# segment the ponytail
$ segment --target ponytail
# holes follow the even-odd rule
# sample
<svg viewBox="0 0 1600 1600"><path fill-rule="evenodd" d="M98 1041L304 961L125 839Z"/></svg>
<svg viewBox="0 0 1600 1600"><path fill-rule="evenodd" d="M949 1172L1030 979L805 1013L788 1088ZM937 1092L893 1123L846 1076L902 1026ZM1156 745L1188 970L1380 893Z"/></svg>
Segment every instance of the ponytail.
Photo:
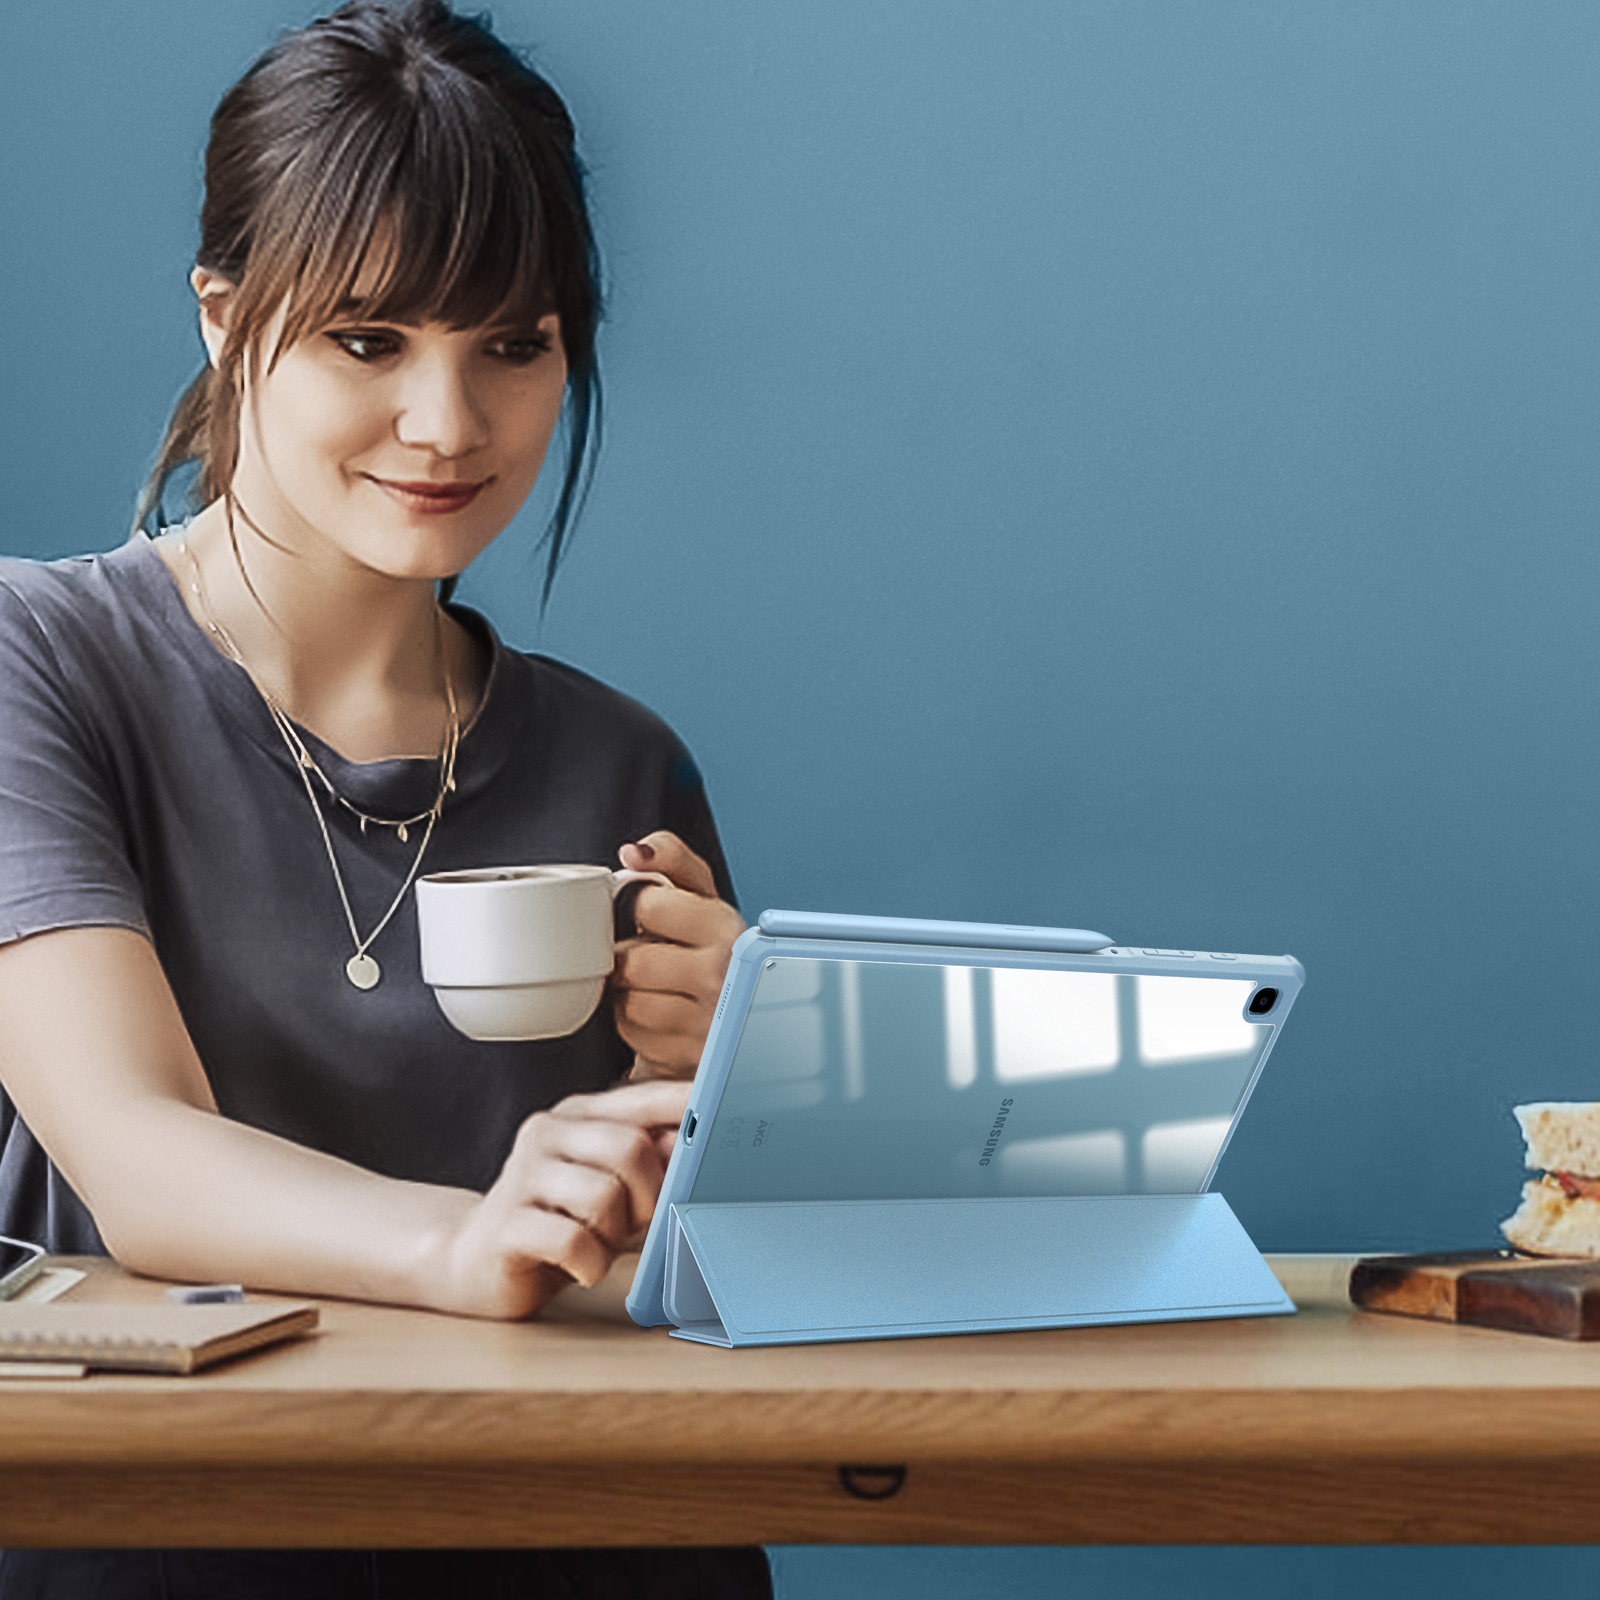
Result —
<svg viewBox="0 0 1600 1600"><path fill-rule="evenodd" d="M164 519L163 501L172 476L186 464L198 462L200 471L189 497L202 507L222 494L230 483L237 452L238 410L235 386L208 363L185 389L170 416L154 465L137 500L133 530L156 533Z"/></svg>

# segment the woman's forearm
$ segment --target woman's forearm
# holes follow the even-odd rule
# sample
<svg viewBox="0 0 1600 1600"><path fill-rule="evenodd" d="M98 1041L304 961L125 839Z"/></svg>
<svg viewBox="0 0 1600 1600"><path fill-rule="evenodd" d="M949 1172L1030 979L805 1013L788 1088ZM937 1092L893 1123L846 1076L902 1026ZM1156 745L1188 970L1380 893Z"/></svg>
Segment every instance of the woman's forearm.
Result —
<svg viewBox="0 0 1600 1600"><path fill-rule="evenodd" d="M429 1305L443 1305L440 1269L450 1238L479 1198L467 1191L390 1179L221 1116L149 940L128 929L93 927L49 932L0 949L0 1077L24 1119L89 1209L108 1247L126 1266L155 1275L194 1280L242 1279L261 1287Z"/></svg>
<svg viewBox="0 0 1600 1600"><path fill-rule="evenodd" d="M468 1191L383 1177L200 1108L153 1099L119 1109L116 1142L87 1164L82 1194L110 1251L125 1266L148 1275L190 1281L239 1280L260 1288L448 1309L445 1264L450 1238L479 1197Z"/></svg>

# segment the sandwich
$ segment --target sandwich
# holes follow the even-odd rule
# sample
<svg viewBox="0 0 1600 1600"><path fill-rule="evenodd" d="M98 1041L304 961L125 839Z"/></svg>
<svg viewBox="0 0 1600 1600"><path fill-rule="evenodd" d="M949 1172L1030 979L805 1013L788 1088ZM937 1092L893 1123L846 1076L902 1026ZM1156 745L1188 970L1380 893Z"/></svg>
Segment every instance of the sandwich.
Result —
<svg viewBox="0 0 1600 1600"><path fill-rule="evenodd" d="M1501 1224L1501 1230L1516 1249L1537 1255L1600 1258L1600 1102L1538 1102L1514 1107L1526 1144L1526 1164L1543 1175L1524 1185L1522 1203L1514 1215Z"/></svg>

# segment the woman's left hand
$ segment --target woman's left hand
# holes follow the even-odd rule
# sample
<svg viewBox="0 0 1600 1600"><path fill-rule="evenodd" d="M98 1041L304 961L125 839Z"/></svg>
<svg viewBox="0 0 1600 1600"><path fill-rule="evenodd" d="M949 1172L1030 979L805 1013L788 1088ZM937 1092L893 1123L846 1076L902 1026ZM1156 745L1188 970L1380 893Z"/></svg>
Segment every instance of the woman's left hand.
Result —
<svg viewBox="0 0 1600 1600"><path fill-rule="evenodd" d="M637 894L633 913L640 935L617 943L611 982L619 1035L637 1053L632 1078L691 1078L697 1067L724 980L733 943L746 926L736 910L719 898L710 866L673 833L662 830L621 848L620 859L626 868L663 873L674 887L646 884Z"/></svg>

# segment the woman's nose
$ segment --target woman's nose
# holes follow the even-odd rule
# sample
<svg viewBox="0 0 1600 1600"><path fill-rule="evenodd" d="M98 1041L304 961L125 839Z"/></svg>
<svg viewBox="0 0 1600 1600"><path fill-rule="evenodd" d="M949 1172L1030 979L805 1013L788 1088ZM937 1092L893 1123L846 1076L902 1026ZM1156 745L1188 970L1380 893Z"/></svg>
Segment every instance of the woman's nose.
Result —
<svg viewBox="0 0 1600 1600"><path fill-rule="evenodd" d="M461 363L444 354L420 358L403 379L395 425L396 435L402 444L448 458L465 455L489 442L490 424Z"/></svg>

